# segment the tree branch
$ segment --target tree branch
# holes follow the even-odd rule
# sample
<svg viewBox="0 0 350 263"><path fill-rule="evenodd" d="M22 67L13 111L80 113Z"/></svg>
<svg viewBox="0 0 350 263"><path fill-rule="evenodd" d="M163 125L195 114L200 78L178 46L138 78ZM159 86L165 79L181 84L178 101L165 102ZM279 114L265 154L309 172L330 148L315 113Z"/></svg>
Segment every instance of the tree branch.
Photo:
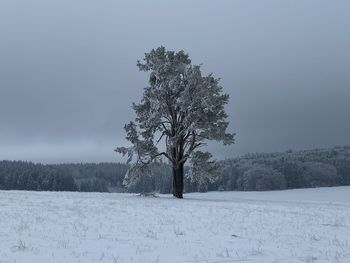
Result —
<svg viewBox="0 0 350 263"><path fill-rule="evenodd" d="M167 134L167 131L163 131L162 135L160 137L157 141L156 144L158 144L161 140L163 137L163 136Z"/></svg>
<svg viewBox="0 0 350 263"><path fill-rule="evenodd" d="M144 165L148 165L149 164L153 161L158 157L163 155L164 156L170 160L171 162L172 160L172 159L166 152L162 152L154 156L150 157L151 158L147 161L143 161L140 157L138 160L139 161Z"/></svg>

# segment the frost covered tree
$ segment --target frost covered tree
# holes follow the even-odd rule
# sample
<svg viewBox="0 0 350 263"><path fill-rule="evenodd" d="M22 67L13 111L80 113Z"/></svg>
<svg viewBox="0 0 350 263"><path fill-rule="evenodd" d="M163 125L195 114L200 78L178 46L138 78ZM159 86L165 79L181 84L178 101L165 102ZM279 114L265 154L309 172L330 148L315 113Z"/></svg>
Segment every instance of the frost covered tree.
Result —
<svg viewBox="0 0 350 263"><path fill-rule="evenodd" d="M128 162L134 161L128 176L132 176L133 172L144 168L149 164L165 158L171 163L173 172L173 195L178 198L183 198L184 165L188 159L194 158L193 163L198 167L193 167L192 171L200 172L204 177L209 174L202 169L213 172L217 165L210 159L212 155L197 150L209 140L221 141L225 145L233 144L234 134L226 132L228 126L227 115L223 107L228 103L229 96L223 92L218 79L211 74L203 76L199 65L192 65L188 55L183 52L167 51L164 47L160 47L145 54L143 62L138 61L137 65L140 71L149 72L149 86L145 88L141 102L132 106L136 114L136 119L125 126L128 141L133 145L129 147L119 147L115 151L128 156Z"/></svg>
<svg viewBox="0 0 350 263"><path fill-rule="evenodd" d="M305 168L304 176L308 187L322 187L338 185L336 184L341 181L341 177L337 172L336 168L332 165L331 164L316 162L308 162L304 163L304 170Z"/></svg>
<svg viewBox="0 0 350 263"><path fill-rule="evenodd" d="M253 191L258 190L256 191L275 190L281 190L286 188L286 183L284 175L276 170L269 166L257 164L253 164L238 180L239 189L246 191Z"/></svg>

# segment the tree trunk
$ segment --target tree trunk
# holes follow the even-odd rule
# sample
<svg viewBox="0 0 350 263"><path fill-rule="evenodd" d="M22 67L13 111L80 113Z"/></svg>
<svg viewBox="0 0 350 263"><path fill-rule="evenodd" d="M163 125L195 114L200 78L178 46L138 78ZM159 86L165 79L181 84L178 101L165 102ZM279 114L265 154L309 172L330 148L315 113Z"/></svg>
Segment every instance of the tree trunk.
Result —
<svg viewBox="0 0 350 263"><path fill-rule="evenodd" d="M183 198L183 188L184 170L184 166L183 164L178 167L174 166L173 167L173 196L179 198Z"/></svg>

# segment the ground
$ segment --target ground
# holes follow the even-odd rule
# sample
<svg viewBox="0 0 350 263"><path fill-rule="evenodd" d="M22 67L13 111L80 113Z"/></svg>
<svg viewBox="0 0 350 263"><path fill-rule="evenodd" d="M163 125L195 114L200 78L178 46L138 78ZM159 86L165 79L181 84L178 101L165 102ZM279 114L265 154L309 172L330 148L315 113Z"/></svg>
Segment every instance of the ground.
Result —
<svg viewBox="0 0 350 263"><path fill-rule="evenodd" d="M164 195L157 198L125 194L7 191L0 191L0 262L73 263L108 262L112 263L133 262L198 262L202 263L237 262L350 262L350 186L329 188L263 192L222 192L186 194L183 200L174 199L170 196Z"/></svg>

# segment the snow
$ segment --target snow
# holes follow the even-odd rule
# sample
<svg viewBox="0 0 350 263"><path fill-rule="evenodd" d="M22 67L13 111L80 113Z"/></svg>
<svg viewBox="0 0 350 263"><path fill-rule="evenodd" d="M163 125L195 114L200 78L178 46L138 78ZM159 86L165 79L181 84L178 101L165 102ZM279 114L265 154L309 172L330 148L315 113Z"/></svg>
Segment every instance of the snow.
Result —
<svg viewBox="0 0 350 263"><path fill-rule="evenodd" d="M158 198L144 197L128 194L4 191L0 191L0 262L39 262L80 262L84 263L95 262L206 262L210 263L229 262L350 262L350 186L329 188L263 192L219 192L186 194L184 200L174 199L168 195L162 195Z"/></svg>
<svg viewBox="0 0 350 263"><path fill-rule="evenodd" d="M192 193L191 198L211 200L234 201L240 200L269 201L292 202L316 202L327 203L325 202L334 203L350 203L350 186L341 186L339 187L327 187L307 189L298 189L278 191L268 191L260 192L256 191L244 192L237 191L233 192L219 192L197 193Z"/></svg>

